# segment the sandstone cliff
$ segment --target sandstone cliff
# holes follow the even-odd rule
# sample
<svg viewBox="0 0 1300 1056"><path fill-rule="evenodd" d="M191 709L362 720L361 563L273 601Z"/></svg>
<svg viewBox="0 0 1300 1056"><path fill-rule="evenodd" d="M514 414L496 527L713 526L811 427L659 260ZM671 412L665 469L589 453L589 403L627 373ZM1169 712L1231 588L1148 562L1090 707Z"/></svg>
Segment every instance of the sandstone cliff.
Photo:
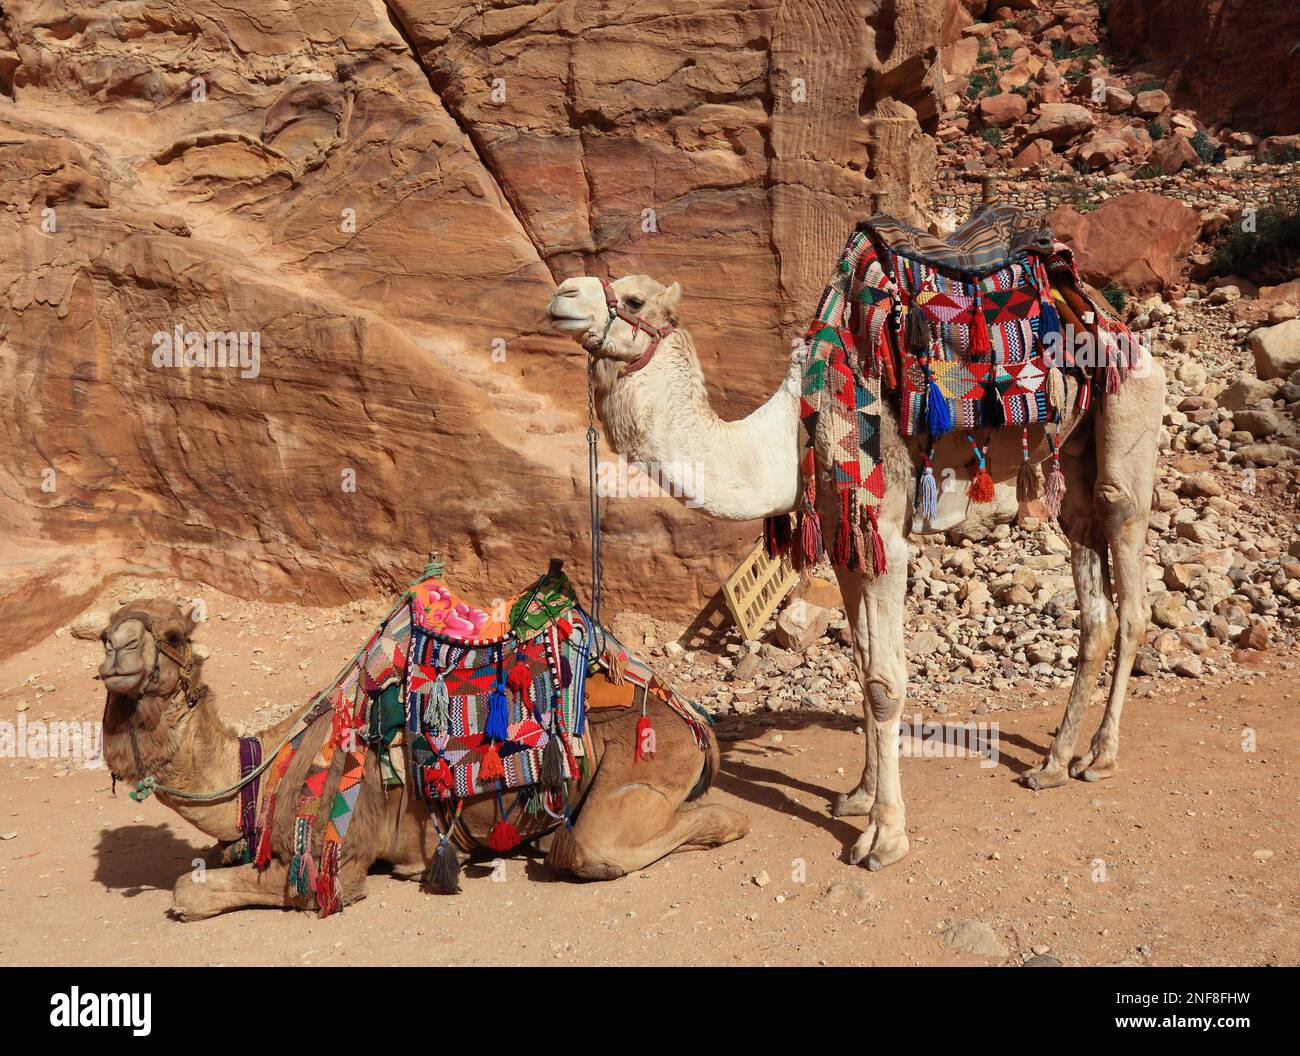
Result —
<svg viewBox="0 0 1300 1056"><path fill-rule="evenodd" d="M552 282L572 274L644 271L685 285L684 323L694 332L721 412L746 414L772 389L847 228L877 189L898 209L925 196L932 170L941 5L905 2L526 3L491 5L411 0L184 0L87 4L17 0L0 15L0 480L0 650L12 650L54 626L118 570L170 572L244 595L325 603L402 587L437 546L468 590L518 588L553 554L568 558L579 582L586 542L584 361L573 344L538 332ZM696 610L755 534L755 527L713 523L664 499L611 499L606 510L608 601L681 617ZM244 341L246 369L165 366L164 345L211 332Z"/></svg>

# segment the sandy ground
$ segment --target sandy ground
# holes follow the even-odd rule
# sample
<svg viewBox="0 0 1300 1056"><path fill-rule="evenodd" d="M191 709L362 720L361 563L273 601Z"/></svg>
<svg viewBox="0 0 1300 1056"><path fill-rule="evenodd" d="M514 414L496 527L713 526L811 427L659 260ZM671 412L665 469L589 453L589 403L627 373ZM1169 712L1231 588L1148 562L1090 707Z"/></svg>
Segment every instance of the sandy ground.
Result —
<svg viewBox="0 0 1300 1056"><path fill-rule="evenodd" d="M719 850L681 853L616 882L570 882L525 855L469 868L461 896L425 895L415 884L373 875L366 900L323 922L305 913L255 909L191 924L169 918L170 887L212 843L155 801L135 804L120 785L114 797L107 772L72 760L0 758L0 963L9 965L460 964L1018 964L1044 949L1067 964L1300 964L1298 719L1294 654L1270 653L1234 681L1179 682L1150 696L1140 680L1126 710L1120 776L1102 785L1079 783L1037 794L1020 788L1014 779L1041 756L1058 718L1064 693L1041 695L981 717L1000 724L997 765L970 756L903 760L912 852L905 861L877 875L845 863L862 819L831 819L827 802L860 771L863 741L855 720L816 713L787 713L724 723L724 771L712 796L750 814L752 834ZM205 672L226 716L255 728L328 681L365 637L382 603L316 611L243 602L191 584L116 584L93 606L101 612L137 592L204 598L210 618L197 637L212 651ZM0 722L99 719L103 692L92 678L99 647L72 639L65 631L0 664ZM971 955L944 943L945 928L968 919L989 924L1005 954ZM953 690L946 722L968 719L975 701ZM1256 751L1241 747L1252 730Z"/></svg>

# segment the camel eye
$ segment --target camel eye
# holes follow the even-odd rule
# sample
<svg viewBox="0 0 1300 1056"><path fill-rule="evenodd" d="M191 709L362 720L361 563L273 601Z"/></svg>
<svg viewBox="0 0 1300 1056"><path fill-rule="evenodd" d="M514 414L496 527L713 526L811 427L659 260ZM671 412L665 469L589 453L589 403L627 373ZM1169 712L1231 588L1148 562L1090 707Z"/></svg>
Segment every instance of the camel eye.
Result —
<svg viewBox="0 0 1300 1056"><path fill-rule="evenodd" d="M177 632L173 631L167 633L165 637L167 642L171 645L174 646L181 644L181 635Z"/></svg>
<svg viewBox="0 0 1300 1056"><path fill-rule="evenodd" d="M634 297L628 297L625 301L626 306L633 311L638 311L643 307L645 302L642 299Z"/></svg>

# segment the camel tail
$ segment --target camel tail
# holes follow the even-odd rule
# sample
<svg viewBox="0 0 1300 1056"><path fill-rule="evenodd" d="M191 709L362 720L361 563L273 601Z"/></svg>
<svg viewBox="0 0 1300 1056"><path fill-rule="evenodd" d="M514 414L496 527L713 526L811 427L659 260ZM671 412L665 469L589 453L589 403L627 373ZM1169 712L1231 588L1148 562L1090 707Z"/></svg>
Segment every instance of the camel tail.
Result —
<svg viewBox="0 0 1300 1056"><path fill-rule="evenodd" d="M720 767L720 751L714 732L711 728L706 728L707 743L702 764L701 772L695 784L686 797L686 802L692 802L703 796L711 787Z"/></svg>

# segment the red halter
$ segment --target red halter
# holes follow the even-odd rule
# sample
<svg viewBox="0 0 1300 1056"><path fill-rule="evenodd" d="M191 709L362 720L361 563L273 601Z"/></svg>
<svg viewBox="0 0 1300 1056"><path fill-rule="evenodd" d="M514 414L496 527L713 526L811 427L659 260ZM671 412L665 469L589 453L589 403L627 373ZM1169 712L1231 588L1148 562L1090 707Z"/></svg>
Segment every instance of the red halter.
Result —
<svg viewBox="0 0 1300 1056"><path fill-rule="evenodd" d="M671 323L663 327L655 327L639 316L635 315L621 307L612 285L608 280L600 279L609 312L609 317L601 343L616 317L629 324L633 329L633 340L638 331L644 331L650 338L650 343L645 352L634 361L624 366L621 373L625 376L646 366L653 356L660 341L675 331L675 325Z"/></svg>

